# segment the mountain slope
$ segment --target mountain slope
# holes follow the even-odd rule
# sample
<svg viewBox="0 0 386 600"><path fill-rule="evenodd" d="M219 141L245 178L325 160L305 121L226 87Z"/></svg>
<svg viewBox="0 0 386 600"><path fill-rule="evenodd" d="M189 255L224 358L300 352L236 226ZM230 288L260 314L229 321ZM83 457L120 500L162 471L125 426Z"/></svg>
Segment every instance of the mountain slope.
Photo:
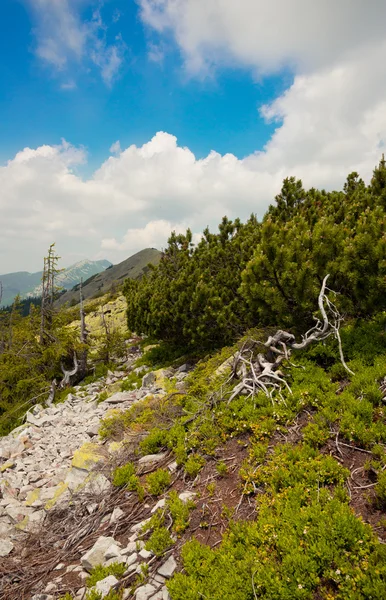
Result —
<svg viewBox="0 0 386 600"><path fill-rule="evenodd" d="M156 265L159 261L162 253L153 248L148 248L137 253L120 263L113 266L83 282L83 294L85 299L90 299L96 295L106 293L114 287L123 283L126 278L137 279L146 272L148 263ZM78 302L79 298L78 285L61 296L57 301L57 305L61 306L67 302L71 304Z"/></svg>
<svg viewBox="0 0 386 600"><path fill-rule="evenodd" d="M24 272L18 272L0 275L0 280L3 286L3 296L1 306L6 306L12 303L16 295L20 295L23 298L30 296L41 296L41 285L42 271L34 273ZM80 282L81 279L85 280L96 274L97 274L111 266L110 262L106 260L91 261L86 259L72 265L59 274L57 278L57 284L67 290L71 289L75 285Z"/></svg>

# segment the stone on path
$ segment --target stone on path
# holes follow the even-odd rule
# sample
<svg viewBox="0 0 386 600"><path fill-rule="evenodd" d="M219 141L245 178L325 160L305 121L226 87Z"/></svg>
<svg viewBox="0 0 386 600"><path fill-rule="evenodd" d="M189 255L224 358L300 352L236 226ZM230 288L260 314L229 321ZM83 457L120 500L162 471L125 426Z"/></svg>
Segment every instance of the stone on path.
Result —
<svg viewBox="0 0 386 600"><path fill-rule="evenodd" d="M98 581L95 586L95 590L101 594L102 598L104 598L117 583L118 585L118 580L115 576L111 575L102 580Z"/></svg>
<svg viewBox="0 0 386 600"><path fill-rule="evenodd" d="M8 540L0 540L0 557L4 557L9 555L13 549L14 547L13 543Z"/></svg>
<svg viewBox="0 0 386 600"><path fill-rule="evenodd" d="M141 586L136 590L135 595L135 599L138 600L147 600L156 592L156 588L150 584L146 584L146 585Z"/></svg>
<svg viewBox="0 0 386 600"><path fill-rule="evenodd" d="M177 568L177 564L173 556L170 556L164 564L157 570L157 573L167 578L170 578L173 574L176 568Z"/></svg>
<svg viewBox="0 0 386 600"><path fill-rule="evenodd" d="M142 387L144 387L144 388L152 386L155 382L156 380L156 376L154 372L150 372L146 374L145 374L142 379Z"/></svg>
<svg viewBox="0 0 386 600"><path fill-rule="evenodd" d="M103 563L105 559L105 553L111 545L116 543L114 537L109 537L101 536L95 543L93 547L84 554L81 558L81 564L87 571L91 571L91 569L95 566Z"/></svg>

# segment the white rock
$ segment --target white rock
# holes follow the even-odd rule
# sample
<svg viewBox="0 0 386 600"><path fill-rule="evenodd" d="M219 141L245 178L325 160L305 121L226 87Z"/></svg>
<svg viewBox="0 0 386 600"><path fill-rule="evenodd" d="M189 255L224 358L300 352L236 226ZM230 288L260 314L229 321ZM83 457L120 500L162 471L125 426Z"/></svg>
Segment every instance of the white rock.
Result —
<svg viewBox="0 0 386 600"><path fill-rule="evenodd" d="M168 470L172 473L175 473L177 471L178 467L177 463L178 462L174 461L167 466Z"/></svg>
<svg viewBox="0 0 386 600"><path fill-rule="evenodd" d="M108 594L113 587L114 586L118 583L118 579L115 576L111 575L102 580L98 581L95 586L95 590L100 593L101 593L103 599L107 594Z"/></svg>
<svg viewBox="0 0 386 600"><path fill-rule="evenodd" d="M146 374L145 374L142 379L142 387L144 387L144 388L152 386L155 382L156 380L156 376L154 372L150 372Z"/></svg>
<svg viewBox="0 0 386 600"><path fill-rule="evenodd" d="M71 491L75 491L78 487L82 485L88 476L88 472L86 470L77 468L78 467L72 467L65 478L65 482L68 486Z"/></svg>
<svg viewBox="0 0 386 600"><path fill-rule="evenodd" d="M166 587L164 587L162 591L163 591L163 600L171 600L170 596Z"/></svg>
<svg viewBox="0 0 386 600"><path fill-rule="evenodd" d="M164 497L163 499L159 500L151 510L151 512L152 514L156 512L159 508L164 508L166 502Z"/></svg>
<svg viewBox="0 0 386 600"><path fill-rule="evenodd" d="M116 545L118 544L112 543L109 547L104 554L104 560L106 561L113 558L120 557L121 553L120 548Z"/></svg>
<svg viewBox="0 0 386 600"><path fill-rule="evenodd" d="M105 400L104 403L111 404L119 404L126 401L131 400L131 393L129 392L116 392L118 393L114 394Z"/></svg>
<svg viewBox="0 0 386 600"><path fill-rule="evenodd" d="M141 465L148 465L161 462L166 457L166 453L161 453L157 454L147 455L145 456L140 458L138 462Z"/></svg>
<svg viewBox="0 0 386 600"><path fill-rule="evenodd" d="M136 532L140 531L145 524L150 521L150 518L149 518L142 521L131 527L130 531L132 532Z"/></svg>
<svg viewBox="0 0 386 600"><path fill-rule="evenodd" d="M148 600L163 600L163 592L161 589L160 591L155 594L156 595L150 596L152 597Z"/></svg>
<svg viewBox="0 0 386 600"><path fill-rule="evenodd" d="M177 567L177 564L173 556L170 556L167 560L163 565L161 565L157 571L160 575L169 578L173 575L174 572Z"/></svg>
<svg viewBox="0 0 386 600"><path fill-rule="evenodd" d="M179 499L180 499L184 502L191 500L196 497L197 494L193 492L187 491L179 494Z"/></svg>
<svg viewBox="0 0 386 600"><path fill-rule="evenodd" d="M110 525L114 524L115 523L124 515L124 511L122 511L119 507L115 507L113 511L110 518Z"/></svg>
<svg viewBox="0 0 386 600"><path fill-rule="evenodd" d="M147 584L143 586L141 586L136 590L135 595L136 600L148 600L156 591L156 589L151 584Z"/></svg>
<svg viewBox="0 0 386 600"><path fill-rule="evenodd" d="M130 542L126 547L121 550L121 554L123 555L127 555L131 554L136 551L137 547L137 546L136 542Z"/></svg>
<svg viewBox="0 0 386 600"><path fill-rule="evenodd" d="M143 549L139 552L139 556L146 560L150 558L153 554L153 553L145 549Z"/></svg>
<svg viewBox="0 0 386 600"><path fill-rule="evenodd" d="M109 537L101 536L95 543L93 547L81 557L81 563L84 568L89 572L95 566L103 563L105 553L112 544L115 544L115 541L113 537Z"/></svg>
<svg viewBox="0 0 386 600"><path fill-rule="evenodd" d="M0 557L4 557L9 555L10 554L14 547L13 543L11 541L4 539L5 540L0 540Z"/></svg>
<svg viewBox="0 0 386 600"><path fill-rule="evenodd" d="M126 566L130 566L134 564L138 560L138 556L137 553L134 552L133 554L129 555L127 559L126 560Z"/></svg>

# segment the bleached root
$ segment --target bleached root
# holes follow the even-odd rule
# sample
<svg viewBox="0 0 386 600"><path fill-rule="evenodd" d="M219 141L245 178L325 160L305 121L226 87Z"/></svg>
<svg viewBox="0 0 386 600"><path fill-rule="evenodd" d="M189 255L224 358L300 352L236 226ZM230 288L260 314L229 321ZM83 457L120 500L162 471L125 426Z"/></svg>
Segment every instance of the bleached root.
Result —
<svg viewBox="0 0 386 600"><path fill-rule="evenodd" d="M329 275L325 275L318 298L318 303L321 319L316 319L315 325L304 334L301 341L297 343L294 335L279 329L274 335L269 337L265 344L251 340L244 344L240 351L236 353L234 360L231 379L242 379L234 387L230 397L229 402L239 394L243 393L254 395L261 391L273 401L273 395L276 391L282 398L281 392L285 387L290 394L293 392L285 379L285 375L279 368L284 361L292 366L290 359L292 351L304 349L313 343L325 340L332 335L338 342L340 359L344 367L350 374L354 374L347 365L344 358L339 330L342 318L336 307L327 295L327 291L334 293L326 287ZM266 349L264 353L258 353L255 357L254 350L257 344L262 344Z"/></svg>

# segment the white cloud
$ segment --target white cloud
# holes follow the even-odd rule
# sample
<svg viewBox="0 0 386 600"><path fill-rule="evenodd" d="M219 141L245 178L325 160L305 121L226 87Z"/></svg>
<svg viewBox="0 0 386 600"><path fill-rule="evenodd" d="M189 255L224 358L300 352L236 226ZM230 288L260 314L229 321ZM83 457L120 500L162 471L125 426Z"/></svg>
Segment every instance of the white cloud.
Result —
<svg viewBox="0 0 386 600"><path fill-rule="evenodd" d="M285 65L303 72L328 65L346 56L350 51L384 39L384 23L386 19L386 5L384 0L374 0L369 4L360 0L325 0L321 3L308 0L272 0L268 2L262 0L167 0L139 0L142 21L160 33L172 32L191 70L198 70L211 65L236 64L249 65L262 73L280 70Z"/></svg>
<svg viewBox="0 0 386 600"><path fill-rule="evenodd" d="M60 146L43 146L36 149L25 148L0 169L0 208L3 234L0 238L0 272L22 269L37 269L50 242L56 240L58 250L66 263L85 257L110 257L115 261L122 260L145 245L164 246L172 229L183 230L188 226L197 234L207 225L215 227L224 214L248 216L253 210L262 215L267 202L279 188L280 180L255 171L253 166L230 155L222 156L214 152L199 161L189 149L178 146L176 137L160 131L152 140L140 147L131 146L116 156L110 156L89 179L83 180L77 173L77 168L86 161L85 150L72 147L64 140Z"/></svg>
<svg viewBox="0 0 386 600"><path fill-rule="evenodd" d="M103 80L109 87L118 75L122 63L126 48L121 36L117 36L112 44L107 43L106 38L107 28L102 19L99 8L94 11L90 21L81 21L80 10L86 3L93 5L94 0L25 0L32 10L36 23L34 30L36 38L36 55L45 63L51 67L58 73L67 73L81 67L88 68L88 65L93 64L99 68ZM62 89L73 89L75 82L71 79L72 87L66 81L60 85ZM113 22L118 21L114 12Z"/></svg>
<svg viewBox="0 0 386 600"><path fill-rule="evenodd" d="M259 0L141 0L143 20L162 34L173 31L190 69L209 69L229 63L247 65L257 72L267 73L285 66L294 68L293 83L282 95L260 110L262 117L277 124L276 130L265 148L241 160L231 154L221 155L213 151L203 159L197 159L189 148L179 146L173 135L159 131L146 145L122 149L117 141L110 149L112 155L85 181L77 173L77 167L87 159L85 151L66 144L22 150L0 170L0 208L4 233L0 238L0 256L4 256L0 271L38 268L48 245L54 239L67 264L79 258L107 257L117 262L145 246L164 246L171 229L183 230L187 225L197 234L206 226L215 227L223 216L247 218L252 211L261 216L280 188L282 179L290 174L302 178L306 186L340 188L349 172L356 170L368 181L386 143L386 81L384 74L386 47L383 31L386 3L373 1L372 8L359 0L313 3L305 0L283 1L273 0L267 5ZM108 82L110 62L99 63Z"/></svg>
<svg viewBox="0 0 386 600"><path fill-rule="evenodd" d="M113 154L120 154L122 150L121 148L120 141L118 140L112 144L110 148L110 153Z"/></svg>

